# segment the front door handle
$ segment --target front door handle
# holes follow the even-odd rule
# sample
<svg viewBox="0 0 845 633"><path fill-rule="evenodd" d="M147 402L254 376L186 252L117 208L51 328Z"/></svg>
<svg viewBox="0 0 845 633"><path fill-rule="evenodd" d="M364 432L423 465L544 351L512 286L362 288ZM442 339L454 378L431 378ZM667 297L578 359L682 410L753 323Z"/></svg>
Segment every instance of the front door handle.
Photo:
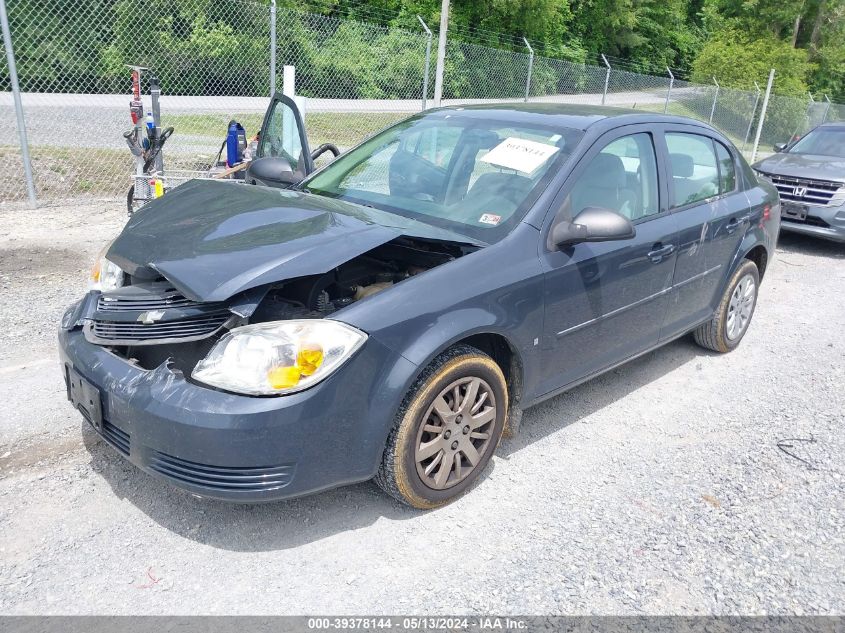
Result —
<svg viewBox="0 0 845 633"><path fill-rule="evenodd" d="M651 261L651 262L656 264L661 262L663 258L673 253L676 247L672 244L663 245L662 243L657 243L652 247L653 249L647 255Z"/></svg>

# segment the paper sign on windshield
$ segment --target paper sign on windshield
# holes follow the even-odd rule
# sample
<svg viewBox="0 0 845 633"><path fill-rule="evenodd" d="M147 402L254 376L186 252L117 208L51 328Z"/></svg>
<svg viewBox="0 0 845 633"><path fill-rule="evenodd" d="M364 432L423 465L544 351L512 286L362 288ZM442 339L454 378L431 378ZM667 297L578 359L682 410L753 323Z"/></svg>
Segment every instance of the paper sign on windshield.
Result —
<svg viewBox="0 0 845 633"><path fill-rule="evenodd" d="M515 170L527 174L531 174L541 166L560 149L551 145L514 137L510 137L503 141L484 156L480 160L497 166Z"/></svg>

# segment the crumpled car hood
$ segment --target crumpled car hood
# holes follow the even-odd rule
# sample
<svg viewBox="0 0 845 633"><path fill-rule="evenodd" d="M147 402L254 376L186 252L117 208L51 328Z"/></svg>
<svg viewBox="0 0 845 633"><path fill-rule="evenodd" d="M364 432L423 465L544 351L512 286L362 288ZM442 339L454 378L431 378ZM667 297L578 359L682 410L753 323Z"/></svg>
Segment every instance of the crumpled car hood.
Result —
<svg viewBox="0 0 845 633"><path fill-rule="evenodd" d="M195 301L221 301L250 288L303 276L323 273L401 235L458 242L473 243L469 238L394 214L316 195L249 185L208 181L191 181L150 203L134 214L107 253L107 257L132 276L143 278L164 277L185 296Z"/></svg>
<svg viewBox="0 0 845 633"><path fill-rule="evenodd" d="M790 177L845 182L845 159L828 156L805 154L779 153L771 156L755 164L754 167L764 172Z"/></svg>

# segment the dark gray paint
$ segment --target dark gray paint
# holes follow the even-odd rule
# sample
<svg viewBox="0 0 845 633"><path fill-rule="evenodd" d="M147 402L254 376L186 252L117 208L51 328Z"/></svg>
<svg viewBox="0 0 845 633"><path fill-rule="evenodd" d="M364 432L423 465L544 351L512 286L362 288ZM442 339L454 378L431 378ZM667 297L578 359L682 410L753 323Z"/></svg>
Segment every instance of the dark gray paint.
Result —
<svg viewBox="0 0 845 633"><path fill-rule="evenodd" d="M687 209L670 210L661 137L664 127L681 126L729 143L708 126L681 118L605 110L530 104L464 109L466 116L530 120L585 129L585 138L512 232L500 241L410 278L331 315L368 333L368 342L342 368L311 389L284 397L258 398L226 394L192 384L165 366L145 373L85 340L78 326L91 308L91 298L70 309L59 338L63 361L102 389L106 419L132 436L131 461L149 470L152 450L206 465L269 467L281 465L296 472L286 487L258 495L177 484L204 495L247 501L294 496L371 477L378 466L386 439L410 385L433 357L457 341L475 334L499 335L511 349L521 390L520 407L527 407L659 345L709 318L728 279L748 252L759 246L772 256L778 231L777 196L769 185L757 184L742 161L739 166L740 192ZM401 234L462 241L462 237L387 213L301 193L215 183L191 183L143 209L131 222L109 252L110 259L139 273L159 271L188 296L206 300L224 299L248 288L329 269ZM660 174L661 214L636 223L636 236L625 241L574 244L561 251L547 246L562 202L584 162L611 138L647 129L655 136ZM749 219L725 235L724 228L740 210ZM761 219L767 205L775 213L768 223Z"/></svg>
<svg viewBox="0 0 845 633"><path fill-rule="evenodd" d="M192 181L145 206L132 217L107 253L107 257L131 275L147 277L162 275L188 298L201 301L221 301L250 288L303 276L323 273L363 253L402 235L469 243L469 238L387 212L299 192L212 181Z"/></svg>

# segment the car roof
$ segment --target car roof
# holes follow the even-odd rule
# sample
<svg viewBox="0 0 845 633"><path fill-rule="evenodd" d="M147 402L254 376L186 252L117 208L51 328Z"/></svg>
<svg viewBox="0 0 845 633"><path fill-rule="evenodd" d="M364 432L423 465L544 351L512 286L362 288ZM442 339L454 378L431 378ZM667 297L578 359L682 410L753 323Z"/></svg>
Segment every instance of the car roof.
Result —
<svg viewBox="0 0 845 633"><path fill-rule="evenodd" d="M829 122L823 123L818 126L819 128L834 129L845 129L845 122L841 121L836 122Z"/></svg>
<svg viewBox="0 0 845 633"><path fill-rule="evenodd" d="M638 123L681 123L694 125L710 130L714 130L709 125L691 118L633 109L589 105L543 102L529 102L527 103L495 103L449 106L426 112L426 116L447 116L451 113L460 112L462 116L499 119L516 123L531 123L583 130L596 126L609 128Z"/></svg>

